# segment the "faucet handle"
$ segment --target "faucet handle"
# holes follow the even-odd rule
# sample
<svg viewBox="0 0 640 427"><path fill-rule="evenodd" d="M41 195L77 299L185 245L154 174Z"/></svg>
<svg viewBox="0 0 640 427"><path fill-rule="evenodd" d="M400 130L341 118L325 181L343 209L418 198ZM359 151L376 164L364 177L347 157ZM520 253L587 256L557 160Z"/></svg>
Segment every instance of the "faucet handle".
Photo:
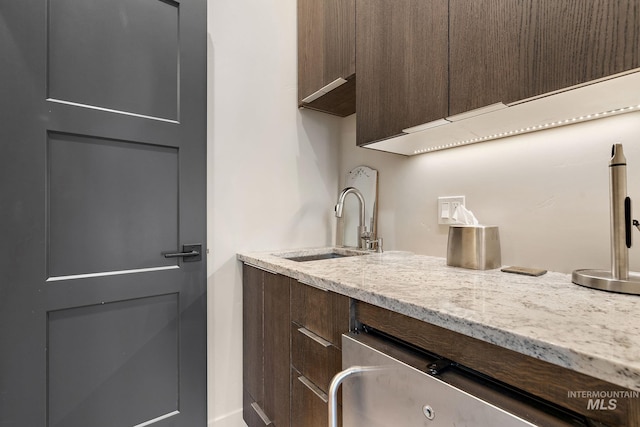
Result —
<svg viewBox="0 0 640 427"><path fill-rule="evenodd" d="M368 250L374 250L374 248L377 253L382 253L383 251L383 240L380 236L379 238L374 240L366 239L365 240L365 248Z"/></svg>
<svg viewBox="0 0 640 427"><path fill-rule="evenodd" d="M383 253L383 241L382 237L379 237L376 241L376 252L381 253Z"/></svg>

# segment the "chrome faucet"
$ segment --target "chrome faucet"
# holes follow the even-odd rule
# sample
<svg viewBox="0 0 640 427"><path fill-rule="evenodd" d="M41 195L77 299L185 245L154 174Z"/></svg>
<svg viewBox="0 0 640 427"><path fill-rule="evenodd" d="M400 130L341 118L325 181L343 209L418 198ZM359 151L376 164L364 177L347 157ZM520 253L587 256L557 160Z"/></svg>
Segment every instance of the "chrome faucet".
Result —
<svg viewBox="0 0 640 427"><path fill-rule="evenodd" d="M337 218L342 218L343 214L344 201L347 195L354 194L358 198L360 207L358 234L358 248L365 249L365 239L369 239L371 236L371 232L367 232L365 224L365 201L363 195L357 188L351 187L347 187L341 191L335 209L335 214Z"/></svg>

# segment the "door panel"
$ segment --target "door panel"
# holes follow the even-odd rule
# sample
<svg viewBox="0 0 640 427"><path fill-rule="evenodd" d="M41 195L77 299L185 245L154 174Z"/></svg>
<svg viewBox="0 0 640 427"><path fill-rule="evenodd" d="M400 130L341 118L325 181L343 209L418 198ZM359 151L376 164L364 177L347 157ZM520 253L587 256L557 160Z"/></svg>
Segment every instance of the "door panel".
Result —
<svg viewBox="0 0 640 427"><path fill-rule="evenodd" d="M178 294L171 294L50 312L48 318L48 399L49 403L48 418L50 427L97 427L132 426L178 411L178 367Z"/></svg>
<svg viewBox="0 0 640 427"><path fill-rule="evenodd" d="M178 149L56 133L50 133L48 142L49 238L49 278L74 275L169 266L177 266L177 260L159 257L158 247L173 252L178 246Z"/></svg>
<svg viewBox="0 0 640 427"><path fill-rule="evenodd" d="M45 426L145 426L204 427L206 418L206 0L163 1L159 0L86 0L27 0L1 3L0 10L0 132L0 316L0 423L2 427ZM163 252L182 250L182 245L203 243L203 260L186 263L180 259L164 259Z"/></svg>
<svg viewBox="0 0 640 427"><path fill-rule="evenodd" d="M87 106L103 108L170 120L178 120L179 73L179 16L180 4L169 0L112 0L108 1L94 0L49 0L48 41L48 67L49 99L77 103Z"/></svg>

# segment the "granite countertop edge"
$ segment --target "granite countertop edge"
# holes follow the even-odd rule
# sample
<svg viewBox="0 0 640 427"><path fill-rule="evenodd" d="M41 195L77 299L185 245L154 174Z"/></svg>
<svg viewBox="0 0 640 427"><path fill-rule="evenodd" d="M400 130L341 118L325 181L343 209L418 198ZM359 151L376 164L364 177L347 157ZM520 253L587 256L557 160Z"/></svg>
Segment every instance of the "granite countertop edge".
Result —
<svg viewBox="0 0 640 427"><path fill-rule="evenodd" d="M553 318L541 328L537 326L528 331L520 325L509 325L509 318L478 318L478 313L446 299L455 299L470 289L482 288L489 281L531 283L543 292L552 292L558 286L568 283L582 299L605 297L614 306L622 305L631 309L640 301L638 296L615 294L583 288L571 283L570 275L552 272L538 278L502 273L498 270L480 271L446 267L445 259L398 251L310 262L294 262L285 257L319 254L337 249L329 247L237 253L238 260L269 271L288 276L306 284L325 289L511 350L636 391L640 391L640 321L623 330L608 331L603 343L588 337L577 340L564 340L561 332L555 333ZM412 286L430 281L447 282L438 294L438 301L416 298L406 293L407 283L403 283L401 276L407 277L409 272ZM522 311L524 317L545 317L547 307L527 307L527 301L512 303L512 310ZM615 351L616 339L607 339L626 333L630 330L638 335L628 337L632 349L624 348L629 356L625 357L623 351ZM497 289L487 300L510 297L507 293L510 289ZM457 289L456 275L463 282L473 282L471 288ZM455 277L443 279L428 277L450 273ZM483 298L476 298L470 304L487 303ZM606 345L610 347L604 354L599 348ZM415 277L417 272L424 273L423 277ZM608 313L597 312L600 317ZM378 283L370 287L369 282ZM368 273L372 276L363 279Z"/></svg>

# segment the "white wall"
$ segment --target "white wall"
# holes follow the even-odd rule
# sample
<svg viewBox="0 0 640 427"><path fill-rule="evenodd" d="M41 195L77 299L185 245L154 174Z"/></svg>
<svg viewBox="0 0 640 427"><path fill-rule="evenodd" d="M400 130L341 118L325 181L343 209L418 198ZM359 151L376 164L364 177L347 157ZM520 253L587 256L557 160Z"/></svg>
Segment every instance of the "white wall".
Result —
<svg viewBox="0 0 640 427"><path fill-rule="evenodd" d="M242 394L242 294L240 266L235 257L238 251L329 245L332 241L333 216L331 210L337 196L340 119L310 111L299 111L296 107L297 78L296 29L296 0L209 0L208 9L209 34L208 41L208 245L210 252L208 263L208 290L209 426L236 427L244 425L241 418Z"/></svg>
<svg viewBox="0 0 640 427"><path fill-rule="evenodd" d="M636 112L580 124L412 157L394 155L355 147L355 116L343 120L340 168L340 183L351 168L363 163L379 170L379 235L383 237L386 249L410 250L416 253L446 257L448 226L437 225L437 196L466 195L466 208L473 211L482 223L498 225L500 229L503 264L536 267L568 273L577 268L610 268L608 164L612 143L622 142L628 162L628 192L636 207L635 217L640 219L640 113ZM634 229L634 240L638 245L630 250L630 265L633 270L640 271L640 234Z"/></svg>

